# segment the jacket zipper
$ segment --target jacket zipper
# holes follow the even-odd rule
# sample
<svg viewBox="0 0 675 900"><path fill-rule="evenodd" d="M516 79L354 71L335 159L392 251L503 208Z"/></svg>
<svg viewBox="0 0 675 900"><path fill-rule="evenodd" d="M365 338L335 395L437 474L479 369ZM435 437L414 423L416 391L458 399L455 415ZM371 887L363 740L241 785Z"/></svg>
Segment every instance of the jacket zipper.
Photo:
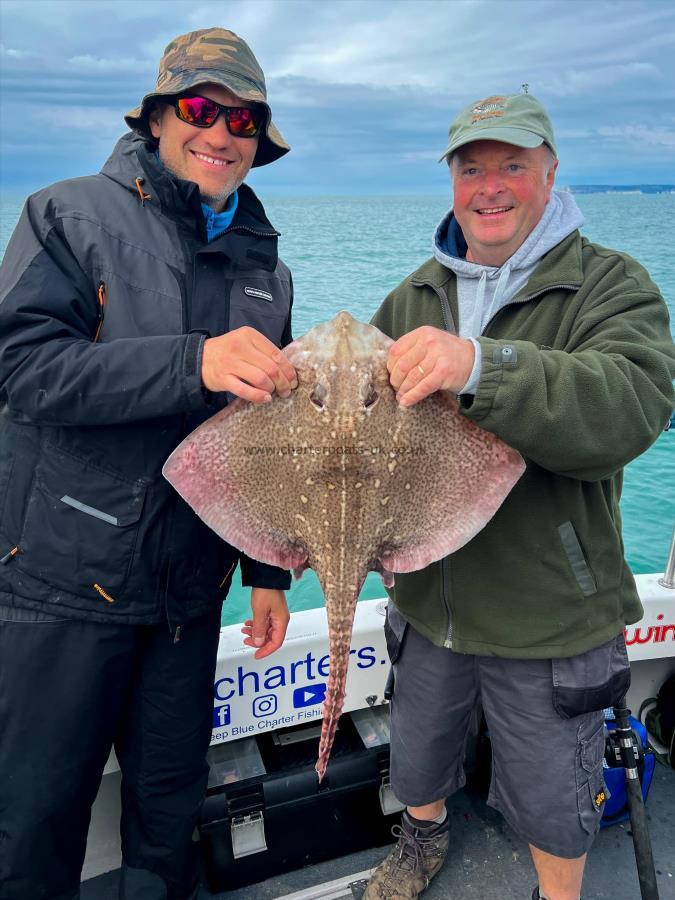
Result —
<svg viewBox="0 0 675 900"><path fill-rule="evenodd" d="M235 559L226 573L219 585L219 588L222 588L233 571L238 561Z"/></svg>
<svg viewBox="0 0 675 900"><path fill-rule="evenodd" d="M265 231L254 229L249 226L243 225L235 225L223 232L223 235L232 233L236 231L244 231L256 236L265 237L277 237L281 236L280 233L275 230L269 231Z"/></svg>
<svg viewBox="0 0 675 900"><path fill-rule="evenodd" d="M456 335L457 331L449 304L447 294L439 287L428 282L410 282L415 286L426 286L432 289L436 294L440 301L445 330L452 334Z"/></svg>
<svg viewBox="0 0 675 900"><path fill-rule="evenodd" d="M449 600L446 579L446 573L445 569L447 557L440 560L441 576L441 587L442 599L448 613L448 624L444 643L444 647L448 649L452 649L453 629L453 618L451 605Z"/></svg>
<svg viewBox="0 0 675 900"><path fill-rule="evenodd" d="M507 304L514 303L520 303L532 300L541 295L555 289L561 289L578 290L581 286L580 282L572 284L568 283L553 283L533 293L517 299L515 298Z"/></svg>
<svg viewBox="0 0 675 900"><path fill-rule="evenodd" d="M512 305L519 305L530 301L552 290L560 289L577 290L580 288L581 284L572 284L559 283L552 284L524 297L513 299L496 311L490 320L486 324L482 331L482 335L486 334L488 328L499 314L503 310Z"/></svg>

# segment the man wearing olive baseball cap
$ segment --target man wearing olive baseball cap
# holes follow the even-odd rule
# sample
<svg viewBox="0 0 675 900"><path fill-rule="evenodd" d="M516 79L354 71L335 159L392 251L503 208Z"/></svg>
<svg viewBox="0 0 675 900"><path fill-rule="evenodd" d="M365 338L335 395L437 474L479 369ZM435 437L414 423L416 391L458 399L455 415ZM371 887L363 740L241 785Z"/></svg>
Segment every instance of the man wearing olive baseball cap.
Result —
<svg viewBox="0 0 675 900"><path fill-rule="evenodd" d="M440 388L457 394L463 415L523 454L527 470L486 527L458 552L418 573L397 574L387 611L387 639L395 674L391 711L391 784L398 799L406 805L396 846L371 877L363 900L412 900L441 868L450 844L445 800L464 784L463 760L472 709L480 696L492 744L492 781L489 802L530 847L538 880L532 898L579 899L586 855L599 826L606 796L602 776L604 745L602 710L623 698L630 679L623 629L643 615L635 584L623 556L618 507L623 466L653 443L671 414L675 355L665 302L645 270L631 257L590 243L578 233L583 219L571 193L553 190L558 155L551 122L542 104L528 94L493 94L469 105L453 121L443 159L450 168L455 203L434 232L433 256L386 298L372 322L395 340L387 359L391 383L402 406L410 406Z"/></svg>
<svg viewBox="0 0 675 900"><path fill-rule="evenodd" d="M161 476L163 463L184 437L236 395L259 404L297 387L296 373L279 349L291 339L292 277L276 252L278 235L246 179L251 168L274 162L290 150L273 121L263 72L246 42L223 28L207 28L177 37L165 49L155 86L125 118L131 130L120 139L100 174L55 184L30 197L7 250L0 273L0 388L5 412L0 421L0 483L4 484L0 537L0 677L0 769L11 776L0 781L1 889L3 900L78 897L91 808L112 745L122 771L122 868L119 897L130 900L186 900L198 890L192 837L207 784L206 756L214 720L213 689L221 607L238 563L244 585L251 588L252 618L244 624L245 641L262 658L282 645L289 617L284 592L290 585L289 573L245 557L206 527ZM35 727L35 701L48 687L49 701L40 704L39 729Z"/></svg>
<svg viewBox="0 0 675 900"><path fill-rule="evenodd" d="M552 125L543 105L527 92L503 96L492 96L471 104L460 112L450 127L449 144L441 159L449 159L458 148L470 143L481 140L490 140L525 148L538 148L543 142L557 156Z"/></svg>

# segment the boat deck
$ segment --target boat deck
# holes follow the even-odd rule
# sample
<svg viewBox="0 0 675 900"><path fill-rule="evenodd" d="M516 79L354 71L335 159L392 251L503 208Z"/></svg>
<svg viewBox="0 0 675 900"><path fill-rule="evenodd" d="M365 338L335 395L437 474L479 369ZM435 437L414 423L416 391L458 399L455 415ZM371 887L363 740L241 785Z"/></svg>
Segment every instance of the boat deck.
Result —
<svg viewBox="0 0 675 900"><path fill-rule="evenodd" d="M427 900L529 900L535 879L526 844L511 831L499 814L486 806L484 793L466 787L448 802L451 839L449 859L423 896ZM202 888L198 900L275 900L282 897L292 900L336 900L340 898L359 900L362 890L359 884L350 885L355 876L364 875L380 861L387 849L375 848L291 872L248 887L215 895ZM584 900L639 900L640 894L628 821L601 831L589 856L583 894ZM657 764L647 805L660 900L675 900L675 772ZM117 900L118 872L110 872L82 884L81 900Z"/></svg>

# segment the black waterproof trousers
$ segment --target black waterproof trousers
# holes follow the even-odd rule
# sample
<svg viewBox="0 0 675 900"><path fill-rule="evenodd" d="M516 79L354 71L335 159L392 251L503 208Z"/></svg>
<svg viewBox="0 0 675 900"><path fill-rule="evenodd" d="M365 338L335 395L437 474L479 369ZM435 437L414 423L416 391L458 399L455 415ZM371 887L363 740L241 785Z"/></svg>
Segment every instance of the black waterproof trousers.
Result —
<svg viewBox="0 0 675 900"><path fill-rule="evenodd" d="M206 616L184 625L177 643L166 624L146 626L102 624L62 618L23 609L0 607L0 900L72 900L77 899L91 809L111 747L115 747L122 773L122 838L123 874L119 895L126 900L184 900L192 894L196 880L192 840L207 782L206 754L211 734L214 677L219 631L220 604Z"/></svg>

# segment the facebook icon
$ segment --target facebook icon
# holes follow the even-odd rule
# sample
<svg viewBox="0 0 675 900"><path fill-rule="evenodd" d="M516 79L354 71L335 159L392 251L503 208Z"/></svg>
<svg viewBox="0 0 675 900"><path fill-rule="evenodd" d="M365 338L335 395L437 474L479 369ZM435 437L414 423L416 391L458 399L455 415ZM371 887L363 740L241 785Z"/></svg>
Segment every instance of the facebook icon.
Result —
<svg viewBox="0 0 675 900"><path fill-rule="evenodd" d="M230 710L230 704L225 704L223 705L214 707L213 714L213 722L212 727L217 728L226 726L230 724L231 715Z"/></svg>

